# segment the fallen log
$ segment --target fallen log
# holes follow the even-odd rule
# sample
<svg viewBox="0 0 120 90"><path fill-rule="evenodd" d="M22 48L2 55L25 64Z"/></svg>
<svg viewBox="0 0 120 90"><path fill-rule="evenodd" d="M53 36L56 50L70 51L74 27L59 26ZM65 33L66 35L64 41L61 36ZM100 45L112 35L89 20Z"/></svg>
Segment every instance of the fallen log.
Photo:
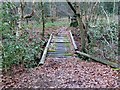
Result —
<svg viewBox="0 0 120 90"><path fill-rule="evenodd" d="M45 48L41 59L39 63L39 65L44 64L45 59L47 54L47 52L50 42L52 38L52 34L51 34L49 39Z"/></svg>
<svg viewBox="0 0 120 90"><path fill-rule="evenodd" d="M76 53L86 57L91 58L91 59L96 61L110 66L114 68L120 68L119 64L112 62L110 62L110 61L97 58L85 53L78 51L76 51Z"/></svg>
<svg viewBox="0 0 120 90"><path fill-rule="evenodd" d="M73 37L71 32L70 30L70 34L71 40L75 50L77 50L78 49L76 45Z"/></svg>

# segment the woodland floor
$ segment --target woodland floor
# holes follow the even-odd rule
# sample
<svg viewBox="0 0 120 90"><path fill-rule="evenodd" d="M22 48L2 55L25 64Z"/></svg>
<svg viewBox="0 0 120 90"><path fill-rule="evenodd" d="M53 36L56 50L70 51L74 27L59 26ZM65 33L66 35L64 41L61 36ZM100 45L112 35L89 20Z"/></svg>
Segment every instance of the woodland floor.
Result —
<svg viewBox="0 0 120 90"><path fill-rule="evenodd" d="M35 68L29 70L22 73L16 73L13 77L9 77L7 76L3 78L3 86L6 87L22 88L26 87L41 88L90 88L88 87L95 88L116 88L120 87L118 85L117 79L118 81L118 75L117 71L113 71L111 68L106 66L99 63L93 62L82 61L78 58L73 57L71 58L48 58L43 66L39 66Z"/></svg>
<svg viewBox="0 0 120 90"><path fill-rule="evenodd" d="M65 58L61 57L60 58L56 57L47 57L44 65L40 66L30 69L26 69L22 68L22 66L16 70L14 70L12 76L10 76L6 75L2 76L2 87L4 88L8 87L21 88L29 88L27 87L36 88L101 88L119 88L118 77L118 72L114 70L108 66L104 65L100 63L94 62L90 62L82 60L79 58L73 55L73 56ZM63 30L62 34L68 31Z"/></svg>

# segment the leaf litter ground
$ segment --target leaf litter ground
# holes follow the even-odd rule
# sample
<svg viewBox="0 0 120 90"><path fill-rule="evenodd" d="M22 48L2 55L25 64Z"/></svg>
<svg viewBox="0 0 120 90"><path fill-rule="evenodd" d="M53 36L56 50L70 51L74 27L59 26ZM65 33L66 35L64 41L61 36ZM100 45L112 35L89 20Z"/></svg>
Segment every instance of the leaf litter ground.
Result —
<svg viewBox="0 0 120 90"><path fill-rule="evenodd" d="M119 87L118 82L118 72L113 70L109 67L105 65L96 62L92 62L82 61L78 58L74 57L70 58L47 58L46 62L44 65L36 67L37 68L29 69L29 71L24 72L21 74L17 73L14 77L8 78L8 76L7 75L6 79L4 75L3 82L3 87L7 87L22 88L26 87L41 88L90 88L88 87L95 88L117 88Z"/></svg>

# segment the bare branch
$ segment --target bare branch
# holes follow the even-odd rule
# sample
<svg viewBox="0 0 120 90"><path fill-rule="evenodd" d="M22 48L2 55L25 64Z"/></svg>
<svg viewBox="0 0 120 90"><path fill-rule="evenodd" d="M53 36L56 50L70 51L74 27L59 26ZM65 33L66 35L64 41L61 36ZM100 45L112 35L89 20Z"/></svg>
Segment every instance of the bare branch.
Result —
<svg viewBox="0 0 120 90"><path fill-rule="evenodd" d="M76 10L75 9L69 1L70 0L66 0L68 4L74 13L75 14L76 14Z"/></svg>

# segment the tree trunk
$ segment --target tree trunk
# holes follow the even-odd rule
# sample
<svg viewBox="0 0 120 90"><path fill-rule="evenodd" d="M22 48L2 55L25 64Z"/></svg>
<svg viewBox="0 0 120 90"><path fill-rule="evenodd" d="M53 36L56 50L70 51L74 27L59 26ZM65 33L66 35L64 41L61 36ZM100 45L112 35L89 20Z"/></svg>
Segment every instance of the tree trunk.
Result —
<svg viewBox="0 0 120 90"><path fill-rule="evenodd" d="M77 17L77 19L80 31L81 39L81 50L82 52L86 52L85 46L86 47L85 35L85 31L83 27L84 27L84 25L82 21L82 13L80 16L80 3L78 3L78 2L74 4L77 6L73 7L72 4L68 1L70 0L66 0L68 4L73 11L74 13Z"/></svg>
<svg viewBox="0 0 120 90"><path fill-rule="evenodd" d="M115 11L115 0L114 0L113 5L113 17L114 19Z"/></svg>
<svg viewBox="0 0 120 90"><path fill-rule="evenodd" d="M19 32L22 28L22 12L20 6L18 9L19 18L18 23L18 27L16 33L16 42L19 36Z"/></svg>
<svg viewBox="0 0 120 90"><path fill-rule="evenodd" d="M42 35L44 38L45 28L45 18L43 17L45 17L44 13L44 9L43 2L41 2L42 14L42 26L43 30Z"/></svg>
<svg viewBox="0 0 120 90"><path fill-rule="evenodd" d="M55 2L51 2L50 7L51 20L52 24L56 19L57 13L56 12L57 8L56 7Z"/></svg>
<svg viewBox="0 0 120 90"><path fill-rule="evenodd" d="M110 66L116 68L120 68L120 67L117 63L111 62L110 61L97 58L85 53L78 51L76 51L76 53L89 58L96 61Z"/></svg>
<svg viewBox="0 0 120 90"><path fill-rule="evenodd" d="M21 12L21 18L25 17L24 16L24 6L25 8L24 0L20 0L20 4Z"/></svg>
<svg viewBox="0 0 120 90"><path fill-rule="evenodd" d="M85 37L85 29L82 27L84 26L82 20L82 13L80 16L80 3L77 3L76 11L77 15L78 23L80 31L81 39L81 50L82 52L86 52L85 48L86 44Z"/></svg>

